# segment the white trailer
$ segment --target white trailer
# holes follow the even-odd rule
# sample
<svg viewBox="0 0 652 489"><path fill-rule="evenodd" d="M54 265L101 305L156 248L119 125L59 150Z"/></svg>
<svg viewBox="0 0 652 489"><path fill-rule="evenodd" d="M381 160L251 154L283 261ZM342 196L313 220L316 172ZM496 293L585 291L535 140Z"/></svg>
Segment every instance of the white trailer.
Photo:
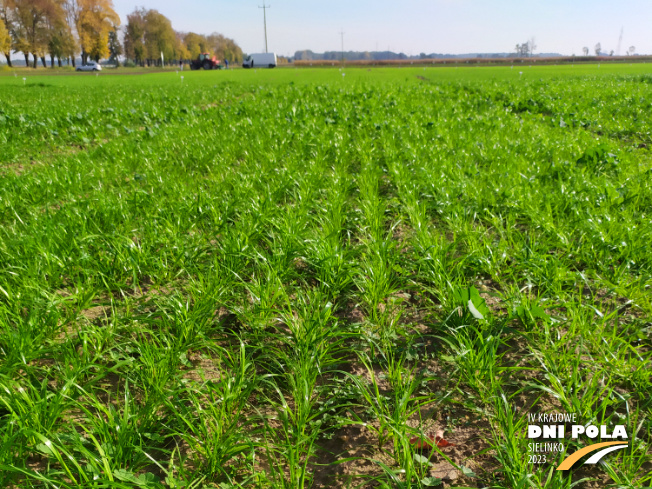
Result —
<svg viewBox="0 0 652 489"><path fill-rule="evenodd" d="M249 55L244 59L243 64L243 68L273 68L277 66L277 59L275 53L254 53Z"/></svg>

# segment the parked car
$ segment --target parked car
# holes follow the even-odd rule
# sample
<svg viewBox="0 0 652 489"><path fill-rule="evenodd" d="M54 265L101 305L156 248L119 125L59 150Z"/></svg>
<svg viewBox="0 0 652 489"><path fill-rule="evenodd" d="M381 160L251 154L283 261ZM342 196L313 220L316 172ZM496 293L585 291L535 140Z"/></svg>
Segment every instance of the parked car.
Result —
<svg viewBox="0 0 652 489"><path fill-rule="evenodd" d="M88 61L87 63L80 65L76 67L76 71L101 71L102 69L101 65L98 63L94 61Z"/></svg>

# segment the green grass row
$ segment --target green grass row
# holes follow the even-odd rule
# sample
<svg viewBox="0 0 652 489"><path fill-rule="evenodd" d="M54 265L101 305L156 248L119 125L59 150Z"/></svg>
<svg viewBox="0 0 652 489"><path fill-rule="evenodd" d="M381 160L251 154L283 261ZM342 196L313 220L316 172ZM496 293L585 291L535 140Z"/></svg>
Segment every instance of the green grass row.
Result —
<svg viewBox="0 0 652 489"><path fill-rule="evenodd" d="M329 486L570 488L591 482L612 487L642 487L650 484L650 275L651 205L649 142L650 79L644 65L626 66L489 68L423 68L243 71L129 76L0 78L0 484L10 487L312 487ZM543 466L528 463L527 413L576 412L582 423L627 425L631 447L606 458L606 464L564 473L554 471L564 454L551 454ZM457 448L430 454L418 451L410 440L438 428ZM588 440L565 440L568 454ZM445 466L460 475L455 482L440 475Z"/></svg>

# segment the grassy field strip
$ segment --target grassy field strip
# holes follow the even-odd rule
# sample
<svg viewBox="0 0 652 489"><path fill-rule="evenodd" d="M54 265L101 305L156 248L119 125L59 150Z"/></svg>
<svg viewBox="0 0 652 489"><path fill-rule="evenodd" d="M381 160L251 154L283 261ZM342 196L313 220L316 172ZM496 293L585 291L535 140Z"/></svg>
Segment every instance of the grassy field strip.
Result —
<svg viewBox="0 0 652 489"><path fill-rule="evenodd" d="M650 484L650 238L649 79L643 67L563 67L516 68L287 70L246 72L159 74L143 77L38 77L0 79L0 264L0 484L7 487L432 487L640 487ZM528 464L527 412L576 412L583 422L627 425L631 446L602 465L581 467L569 475L553 471L564 454L550 454L547 465ZM410 441L441 431L456 446L423 451ZM564 439L568 453L584 445Z"/></svg>

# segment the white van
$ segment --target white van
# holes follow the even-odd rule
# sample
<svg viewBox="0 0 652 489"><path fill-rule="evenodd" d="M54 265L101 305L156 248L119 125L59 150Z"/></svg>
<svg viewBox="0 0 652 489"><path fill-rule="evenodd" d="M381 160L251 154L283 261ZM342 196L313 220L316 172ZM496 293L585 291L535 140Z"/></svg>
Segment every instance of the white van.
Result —
<svg viewBox="0 0 652 489"><path fill-rule="evenodd" d="M277 66L277 59L275 53L254 53L249 55L244 59L243 64L243 68L272 68Z"/></svg>

